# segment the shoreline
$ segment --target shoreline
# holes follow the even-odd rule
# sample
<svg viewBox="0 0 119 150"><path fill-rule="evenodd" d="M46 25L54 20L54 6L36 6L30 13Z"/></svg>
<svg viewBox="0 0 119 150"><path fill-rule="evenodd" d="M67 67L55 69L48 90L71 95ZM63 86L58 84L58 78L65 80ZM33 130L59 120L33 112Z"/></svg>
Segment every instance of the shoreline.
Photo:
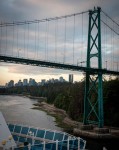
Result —
<svg viewBox="0 0 119 150"><path fill-rule="evenodd" d="M21 94L13 94L4 93L0 94L0 95L4 95L8 96L6 95L15 96L20 96L27 97L31 99L36 99L42 101L46 101L48 99L45 97L38 97L29 95Z"/></svg>
<svg viewBox="0 0 119 150"><path fill-rule="evenodd" d="M39 102L33 105L36 106L31 109L36 109L44 111L49 115L54 116L56 120L57 126L61 128L66 132L73 134L77 136L80 136L91 139L119 139L119 130L118 128L108 127L103 127L109 129L109 133L97 133L93 130L83 130L79 128L84 125L83 124L83 123L72 120L64 110L57 108L52 104L48 104L47 102ZM95 130L95 127L94 128Z"/></svg>
<svg viewBox="0 0 119 150"><path fill-rule="evenodd" d="M31 109L35 109L44 111L49 115L53 116L56 120L55 122L57 123L57 126L61 128L65 131L69 131L70 133L73 132L73 128L77 128L79 126L79 122L72 120L64 110L57 108L52 104L48 104L47 102L39 102L33 105L35 106Z"/></svg>
<svg viewBox="0 0 119 150"><path fill-rule="evenodd" d="M66 111L63 110L55 107L54 104L49 104L47 103L45 98L39 97L35 97L27 95L19 94L12 94L15 96L20 96L27 97L31 99L37 99L37 103L33 104L33 106L35 106L30 109L35 109L44 111L49 115L55 118L56 126L60 127L60 128L66 132L79 136L80 136L91 139L119 139L119 128L107 126L103 127L106 128L110 131L109 132L105 134L105 133L101 132L103 133L97 133L93 130L95 129L95 126L93 126L94 129L88 130L90 129L83 130L80 128L84 125L83 124L82 122L78 122L74 120L71 119L66 112Z"/></svg>

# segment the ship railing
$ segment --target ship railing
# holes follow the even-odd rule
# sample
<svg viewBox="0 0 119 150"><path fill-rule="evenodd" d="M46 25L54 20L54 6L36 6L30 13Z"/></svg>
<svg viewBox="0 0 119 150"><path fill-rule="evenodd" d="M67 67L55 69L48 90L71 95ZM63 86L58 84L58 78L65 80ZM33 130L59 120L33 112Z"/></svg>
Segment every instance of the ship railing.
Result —
<svg viewBox="0 0 119 150"><path fill-rule="evenodd" d="M32 150L36 150L38 147L38 150L44 150L46 149L43 149L44 144L47 150L48 150L48 145L52 146L51 147L51 148L56 146L57 147L58 145L58 150L66 150L70 149L75 150L83 150L85 148L86 142L86 141L81 138L77 137L74 136L65 132L54 130L45 129L41 128L31 127L24 125L14 124L8 123L8 126L12 134L14 139L18 146L19 145L24 144L22 143L27 143L31 146ZM23 146L25 147L22 149L26 150L30 147L26 146ZM50 150L54 150L56 149L52 149ZM78 145L79 142L79 147ZM71 144L72 143L74 144ZM20 147L19 148L20 150Z"/></svg>
<svg viewBox="0 0 119 150"><path fill-rule="evenodd" d="M39 144L32 145L30 144L26 146L24 146L22 145L21 147L13 148L16 150L85 150L85 148L86 142L82 141L81 140L80 138L76 139L72 139L68 138L67 140L62 141L58 141L58 140L47 143L44 141L43 143Z"/></svg>

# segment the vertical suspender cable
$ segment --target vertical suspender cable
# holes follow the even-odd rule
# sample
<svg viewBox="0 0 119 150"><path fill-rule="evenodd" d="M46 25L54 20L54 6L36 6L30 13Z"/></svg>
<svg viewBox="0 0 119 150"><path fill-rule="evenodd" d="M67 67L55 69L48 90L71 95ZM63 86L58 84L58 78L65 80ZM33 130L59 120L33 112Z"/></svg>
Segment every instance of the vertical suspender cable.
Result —
<svg viewBox="0 0 119 150"><path fill-rule="evenodd" d="M12 55L13 57L14 45L14 28L15 26L13 21L13 36L12 49Z"/></svg>
<svg viewBox="0 0 119 150"><path fill-rule="evenodd" d="M105 60L106 51L105 53L106 49L106 32L105 34L106 30L106 27L104 23L104 69L105 67L106 58Z"/></svg>
<svg viewBox="0 0 119 150"><path fill-rule="evenodd" d="M24 58L25 56L25 45L26 41L25 38L26 34L25 33L26 24L25 22L24 29Z"/></svg>
<svg viewBox="0 0 119 150"><path fill-rule="evenodd" d="M113 45L112 34L113 34L111 29L111 70L113 70Z"/></svg>
<svg viewBox="0 0 119 150"><path fill-rule="evenodd" d="M83 57L83 12L82 15L82 42L81 55L81 65L82 67Z"/></svg>
<svg viewBox="0 0 119 150"><path fill-rule="evenodd" d="M37 48L37 55L39 59L39 20L38 23L38 35Z"/></svg>
<svg viewBox="0 0 119 150"><path fill-rule="evenodd" d="M58 20L59 19L55 20L55 63L57 60L57 40L58 28Z"/></svg>
<svg viewBox="0 0 119 150"><path fill-rule="evenodd" d="M75 41L75 13L74 15L74 22L73 35L73 65L74 63L74 55L75 43L74 45Z"/></svg>
<svg viewBox="0 0 119 150"><path fill-rule="evenodd" d="M108 65L107 58L107 25L106 27L106 41L105 45L106 49L106 65L105 63L106 67L105 66L106 70L108 68L107 63ZM106 25L107 23L107 16L106 18Z"/></svg>
<svg viewBox="0 0 119 150"><path fill-rule="evenodd" d="M28 35L27 48L27 57L28 59L28 55L29 43L29 22L28 24Z"/></svg>
<svg viewBox="0 0 119 150"><path fill-rule="evenodd" d="M36 23L34 24L35 26L35 38L34 36L35 43L34 41L35 45L35 49L34 58L35 60L35 56L37 59L36 55L37 57L36 45Z"/></svg>
<svg viewBox="0 0 119 150"><path fill-rule="evenodd" d="M47 26L47 62L48 60L48 46L49 42L48 44L49 40L49 21L48 19Z"/></svg>
<svg viewBox="0 0 119 150"><path fill-rule="evenodd" d="M64 37L65 35L64 40L64 52L63 56L64 54L63 59L63 64L65 62L65 58L66 48L66 35L67 37L66 32L66 28L67 18L65 16L65 27L64 31L65 29Z"/></svg>
<svg viewBox="0 0 119 150"><path fill-rule="evenodd" d="M115 61L115 33L113 31L113 64ZM113 30L115 28L114 23L113 21ZM113 69L115 72L115 67Z"/></svg>
<svg viewBox="0 0 119 150"><path fill-rule="evenodd" d="M117 59L117 71L119 71L119 59ZM119 35L118 37L118 48L119 46Z"/></svg>
<svg viewBox="0 0 119 150"><path fill-rule="evenodd" d="M5 54L6 56L7 46L7 24L6 26L6 45Z"/></svg>
<svg viewBox="0 0 119 150"><path fill-rule="evenodd" d="M18 24L17 26L17 51L18 55L17 55L19 58L19 54L18 45Z"/></svg>
<svg viewBox="0 0 119 150"><path fill-rule="evenodd" d="M117 59L117 71L119 71L119 59ZM118 40L117 47L119 47L119 35L117 38L118 38L117 42ZM117 49L118 55L119 53Z"/></svg>
<svg viewBox="0 0 119 150"><path fill-rule="evenodd" d="M38 60L38 46L37 48L38 42L38 23L37 21L36 28L36 54Z"/></svg>
<svg viewBox="0 0 119 150"><path fill-rule="evenodd" d="M55 63L56 61L56 21L58 20L55 20Z"/></svg>
<svg viewBox="0 0 119 150"><path fill-rule="evenodd" d="M113 48L112 46L113 52L113 72L114 70L114 31L113 34ZM114 28L114 21L113 23L113 30Z"/></svg>
<svg viewBox="0 0 119 150"><path fill-rule="evenodd" d="M2 55L2 21L1 23L1 29L0 42L0 52Z"/></svg>
<svg viewBox="0 0 119 150"><path fill-rule="evenodd" d="M47 20L46 18L46 22L45 33L45 59L46 61L46 57L47 45L46 46L47 42L46 43L47 39Z"/></svg>
<svg viewBox="0 0 119 150"><path fill-rule="evenodd" d="M57 40L57 41L56 45L57 43L56 47L57 45L56 53L56 61L57 59L58 53L57 55L58 49L58 45L59 47L58 43L58 39L59 35L58 37L59 33L59 20L57 20L57 38L56 36Z"/></svg>

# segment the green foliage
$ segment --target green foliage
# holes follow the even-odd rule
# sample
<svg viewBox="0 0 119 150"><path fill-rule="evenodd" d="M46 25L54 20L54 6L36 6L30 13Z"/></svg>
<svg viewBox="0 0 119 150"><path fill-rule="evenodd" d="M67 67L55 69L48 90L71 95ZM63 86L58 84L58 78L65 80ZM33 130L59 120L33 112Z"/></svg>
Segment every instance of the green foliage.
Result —
<svg viewBox="0 0 119 150"><path fill-rule="evenodd" d="M57 107L65 110L68 111L69 107L72 97L66 93L62 93L60 94L55 98L54 105Z"/></svg>
<svg viewBox="0 0 119 150"><path fill-rule="evenodd" d="M77 121L82 121L83 113L83 107L84 93L85 89L84 88L85 82L83 81L72 84L73 83L58 83L50 84L52 83L42 86L33 86L15 87L3 89L0 89L0 94L23 94L39 97L47 97L47 102L53 104L57 107L65 110L69 116L73 119ZM107 125L119 127L119 83L119 79L117 78L112 80L112 78L111 77L109 81L104 80L106 81L103 82L103 87L104 107L104 117L105 125ZM95 94L93 98L96 99L97 95L96 96Z"/></svg>
<svg viewBox="0 0 119 150"><path fill-rule="evenodd" d="M105 81L103 85L104 85L104 115L105 123L106 125L115 126L119 127L119 82L118 78L114 80L112 80L112 79L108 81Z"/></svg>

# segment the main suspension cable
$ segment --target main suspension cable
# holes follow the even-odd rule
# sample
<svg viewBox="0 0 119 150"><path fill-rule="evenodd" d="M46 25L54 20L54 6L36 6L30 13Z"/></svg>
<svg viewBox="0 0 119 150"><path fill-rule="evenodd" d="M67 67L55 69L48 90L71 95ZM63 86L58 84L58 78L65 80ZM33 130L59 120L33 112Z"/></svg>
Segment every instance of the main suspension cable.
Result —
<svg viewBox="0 0 119 150"><path fill-rule="evenodd" d="M14 26L12 25L16 26L14 25L20 25L29 24L41 22L45 22L49 21L62 19L66 17L66 18L71 17L75 15L75 16L87 13L90 11L83 11L85 12L81 12L68 15L58 17L50 18L49 18L38 20L24 21L22 21L14 22L14 24L12 23L6 22L8 23L2 23L1 22L0 27L5 26Z"/></svg>
<svg viewBox="0 0 119 150"><path fill-rule="evenodd" d="M119 27L119 24L114 20L106 13L102 10L101 10L106 17L107 17Z"/></svg>

